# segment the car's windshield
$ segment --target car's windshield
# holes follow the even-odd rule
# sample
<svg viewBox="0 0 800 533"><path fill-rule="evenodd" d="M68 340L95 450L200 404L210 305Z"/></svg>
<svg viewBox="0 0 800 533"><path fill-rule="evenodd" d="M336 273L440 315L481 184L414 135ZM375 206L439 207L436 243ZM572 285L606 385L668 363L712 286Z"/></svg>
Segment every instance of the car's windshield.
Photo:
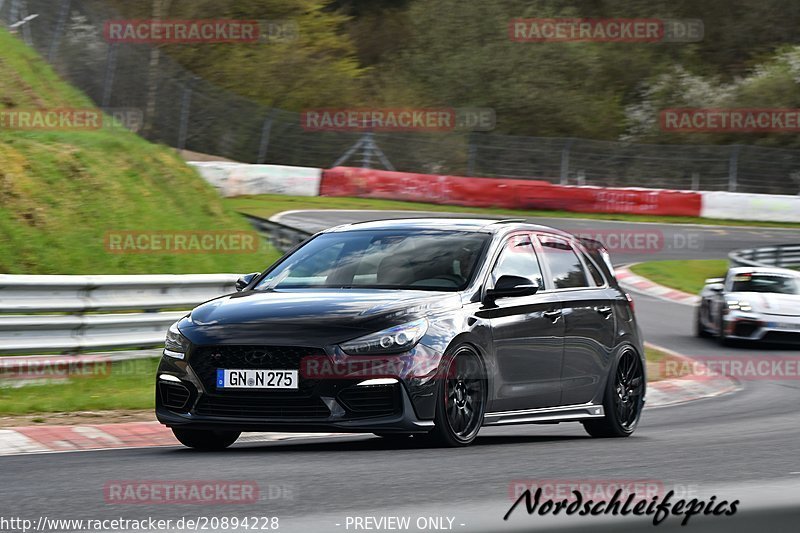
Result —
<svg viewBox="0 0 800 533"><path fill-rule="evenodd" d="M302 247L276 267L256 286L256 290L296 288L381 288L455 291L465 288L470 280L483 250L489 239L489 234L456 231L408 230L394 230L334 232L320 235Z"/></svg>
<svg viewBox="0 0 800 533"><path fill-rule="evenodd" d="M800 285L797 278L791 275L746 273L744 274L738 274L734 276L732 288L733 292L751 292L774 293L791 294L795 295L800 294Z"/></svg>

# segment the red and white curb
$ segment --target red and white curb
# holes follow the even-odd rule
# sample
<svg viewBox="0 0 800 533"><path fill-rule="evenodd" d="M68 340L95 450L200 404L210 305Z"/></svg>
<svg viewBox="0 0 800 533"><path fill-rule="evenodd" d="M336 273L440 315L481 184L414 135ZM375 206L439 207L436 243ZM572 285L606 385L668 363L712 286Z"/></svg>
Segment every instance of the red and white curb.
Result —
<svg viewBox="0 0 800 533"><path fill-rule="evenodd" d="M43 453L84 451L93 450L166 446L176 446L180 445L169 429L157 422L130 422L95 425L51 425L16 427L0 429L0 456ZM270 442L304 438L313 438L339 436L344 434L329 433L244 433L237 442Z"/></svg>
<svg viewBox="0 0 800 533"><path fill-rule="evenodd" d="M698 304L700 300L699 296L674 289L658 284L648 279L635 274L628 268L632 265L629 265L615 269L616 276L621 286L627 290L644 294L654 297L670 301L693 306Z"/></svg>
<svg viewBox="0 0 800 533"><path fill-rule="evenodd" d="M741 386L737 381L729 377L706 371L704 365L686 356L659 346L647 343L647 345L667 354L679 365L684 363L694 371L684 376L648 383L646 408L662 407L680 404L701 399L717 397L740 390Z"/></svg>
<svg viewBox="0 0 800 533"><path fill-rule="evenodd" d="M648 384L647 407L660 407L679 404L700 399L716 397L740 390L741 386L734 379L702 371L703 365L686 356L660 346L650 345L655 349L668 354L673 360L684 361L692 365L697 371L689 375L679 378L662 380ZM630 271L631 264L615 269L617 278L621 286L626 290L686 305L694 306L698 304L700 300L699 296L663 286Z"/></svg>
<svg viewBox="0 0 800 533"><path fill-rule="evenodd" d="M130 422L92 425L51 425L16 427L0 429L0 456L147 447L178 446L178 442L169 429L157 422ZM738 384L728 378L717 376L708 376L701 372L697 375L655 382L648 384L647 408L661 407L678 404L698 399L719 396L739 389ZM337 433L244 433L237 442L268 442L312 438L326 438L353 435ZM675 359L688 360L685 356L657 347ZM696 369L697 362L692 362Z"/></svg>

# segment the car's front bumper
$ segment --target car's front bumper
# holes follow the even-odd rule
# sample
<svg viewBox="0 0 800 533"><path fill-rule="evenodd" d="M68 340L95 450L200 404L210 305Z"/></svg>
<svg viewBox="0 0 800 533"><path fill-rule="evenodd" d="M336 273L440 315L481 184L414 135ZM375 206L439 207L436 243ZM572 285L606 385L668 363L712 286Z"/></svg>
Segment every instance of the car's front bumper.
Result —
<svg viewBox="0 0 800 533"><path fill-rule="evenodd" d="M800 344L800 317L795 316L767 315L751 313L733 312L725 316L723 323L726 337L732 339L765 342Z"/></svg>
<svg viewBox="0 0 800 533"><path fill-rule="evenodd" d="M344 418L331 416L325 419L304 420L285 418L260 418L225 416L226 417L197 415L190 412L180 414L161 405L156 408L157 420L168 427L197 429L220 430L228 429L238 431L263 432L267 431L284 432L336 432L421 433L430 431L433 427L433 420L420 420L416 415L407 393L404 388L401 392L401 410L396 414L377 417L353 418Z"/></svg>
<svg viewBox="0 0 800 533"><path fill-rule="evenodd" d="M438 367L441 355L421 344L409 352L398 356L396 364L390 367L394 374L387 375L384 368L372 373L362 370L354 374L321 376L301 382L300 391L252 390L218 390L208 378L209 364L192 363L192 353L185 361L164 356L159 366L156 389L156 413L158 421L170 427L205 429L226 429L242 431L363 432L426 432L432 430L435 407L434 399L438 386ZM346 354L339 353L326 356L341 363L347 360ZM378 378L381 384L370 385Z"/></svg>

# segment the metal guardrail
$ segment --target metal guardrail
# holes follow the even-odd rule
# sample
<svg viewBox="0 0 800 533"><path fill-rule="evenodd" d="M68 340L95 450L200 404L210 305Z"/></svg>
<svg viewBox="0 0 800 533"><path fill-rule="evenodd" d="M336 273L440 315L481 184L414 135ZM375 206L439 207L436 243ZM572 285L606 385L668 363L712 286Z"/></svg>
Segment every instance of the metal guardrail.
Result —
<svg viewBox="0 0 800 533"><path fill-rule="evenodd" d="M213 274L207 275L58 276L0 275L0 333L0 353L76 353L100 349L147 348L163 344L165 332L169 325L185 314L185 310L208 300L234 291L239 274ZM98 311L113 311L113 313L90 314ZM41 313L70 313L66 314L45 314Z"/></svg>
<svg viewBox="0 0 800 533"><path fill-rule="evenodd" d="M235 292L235 282L241 274L177 275L0 275L0 354L28 354L77 353L108 349L133 349L148 348L162 345L166 331L171 324L186 314L186 310L218 296ZM251 215L244 215L260 234L278 250L285 252L307 239L310 233Z"/></svg>
<svg viewBox="0 0 800 533"><path fill-rule="evenodd" d="M796 269L800 267L800 244L793 244L789 245L778 245L758 248L738 250L734 251L729 254L729 259L732 266L764 266Z"/></svg>

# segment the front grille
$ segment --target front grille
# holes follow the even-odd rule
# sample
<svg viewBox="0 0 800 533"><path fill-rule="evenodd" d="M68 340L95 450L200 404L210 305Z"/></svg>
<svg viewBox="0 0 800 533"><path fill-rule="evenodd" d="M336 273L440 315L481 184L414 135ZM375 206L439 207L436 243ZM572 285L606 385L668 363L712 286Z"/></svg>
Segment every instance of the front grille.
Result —
<svg viewBox="0 0 800 533"><path fill-rule="evenodd" d="M770 342L786 344L800 344L800 333L787 332L777 331L770 331L765 334L763 340Z"/></svg>
<svg viewBox="0 0 800 533"><path fill-rule="evenodd" d="M325 352L317 348L276 346L240 346L206 346L194 348L189 357L189 364L205 387L207 394L202 395L195 408L195 414L209 416L252 418L327 418L330 414L329 409L315 393L319 380L305 379L300 365L303 358L325 356ZM216 369L247 369L298 370L298 390L266 390L216 389Z"/></svg>
<svg viewBox="0 0 800 533"><path fill-rule="evenodd" d="M338 398L341 404L351 413L355 415L368 416L375 416L390 415L399 411L400 405L399 387L396 384L394 385L376 385L354 386L348 388L340 392Z"/></svg>
<svg viewBox="0 0 800 533"><path fill-rule="evenodd" d="M177 410L181 410L185 408L191 395L191 394L188 388L182 384L159 382L159 388L163 405L170 409Z"/></svg>
<svg viewBox="0 0 800 533"><path fill-rule="evenodd" d="M252 392L220 395L203 395L198 402L194 412L199 415L227 417L254 418L326 418L330 415L330 411L321 399L313 397L288 397L284 394L274 395L269 391L256 393Z"/></svg>
<svg viewBox="0 0 800 533"><path fill-rule="evenodd" d="M274 346L202 346L194 349L191 353L189 359L189 364L201 381L208 392L212 393L216 392L216 369L258 369L281 370L300 370L301 360L306 357L325 356L325 352L317 348ZM299 374L299 389L292 392L296 395L310 395L317 384L317 380L304 379L302 370ZM234 391L220 391L221 394L232 394Z"/></svg>
<svg viewBox="0 0 800 533"><path fill-rule="evenodd" d="M734 329L734 335L742 337L750 337L763 325L759 322L741 321L735 324Z"/></svg>

